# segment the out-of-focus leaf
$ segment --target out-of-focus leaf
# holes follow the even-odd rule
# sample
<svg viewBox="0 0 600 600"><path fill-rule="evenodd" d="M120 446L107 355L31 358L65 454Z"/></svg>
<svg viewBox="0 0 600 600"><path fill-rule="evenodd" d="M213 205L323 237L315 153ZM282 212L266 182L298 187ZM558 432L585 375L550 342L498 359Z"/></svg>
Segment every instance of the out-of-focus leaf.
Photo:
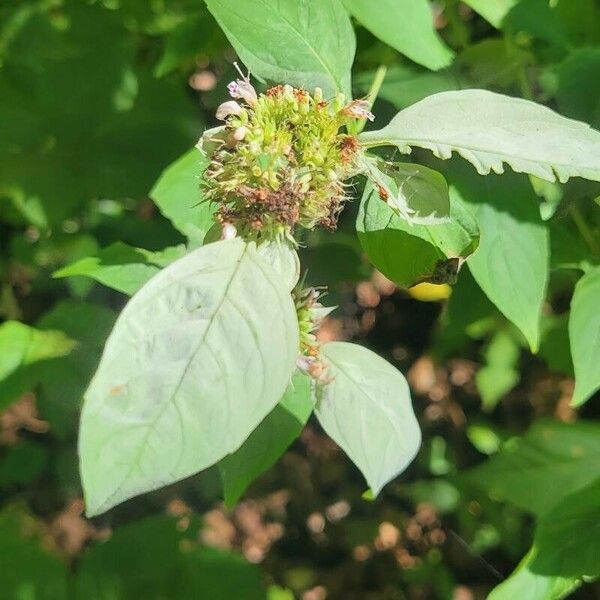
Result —
<svg viewBox="0 0 600 600"><path fill-rule="evenodd" d="M121 242L117 242L100 251L96 256L84 258L55 272L53 276L57 278L80 276L86 276L118 291L131 295L144 285L149 279L159 271L159 267L165 266L185 254L185 247L167 248L164 252L152 252L139 248L135 248Z"/></svg>
<svg viewBox="0 0 600 600"><path fill-rule="evenodd" d="M579 406L586 402L600 387L600 266L588 271L577 283L571 303L571 310L569 322L569 336L575 372L575 389L572 401L573 406Z"/></svg>
<svg viewBox="0 0 600 600"><path fill-rule="evenodd" d="M482 16L493 25L499 29L504 18L512 8L518 4L520 0L464 0L466 4Z"/></svg>
<svg viewBox="0 0 600 600"><path fill-rule="evenodd" d="M170 220L176 228L189 238L193 246L201 245L205 235L214 224L213 213L213 208L210 203L202 201L201 194L201 176L207 164L207 159L198 149L193 148L165 169L151 191L150 196L158 206L164 216Z"/></svg>
<svg viewBox="0 0 600 600"><path fill-rule="evenodd" d="M520 378L517 366L520 355L519 346L507 330L500 330L493 336L484 352L485 365L478 370L476 377L476 383L482 399L483 410L492 410L501 398L515 386Z"/></svg>
<svg viewBox="0 0 600 600"><path fill-rule="evenodd" d="M374 353L360 346L343 342L330 342L322 347L322 356L328 366L327 375L332 380L321 389L321 397L317 400L316 415L321 425L327 433L345 452L362 473L375 497L385 484L405 470L418 451L421 443L421 433L412 408L409 388L403 375L391 365Z"/></svg>
<svg viewBox="0 0 600 600"><path fill-rule="evenodd" d="M78 343L73 351L67 356L42 363L36 368L40 383L38 403L43 418L50 423L53 434L63 439L71 437L76 430L77 420L85 390L99 361L105 340L115 320L115 314L108 308L95 304L71 301L67 300L58 304L37 323L41 329L61 329Z"/></svg>
<svg viewBox="0 0 600 600"><path fill-rule="evenodd" d="M237 451L221 460L219 467L223 483L224 499L226 506L233 507L253 480L254 480L272 466L300 433L313 410L310 379L306 375L297 374L279 403L265 418Z"/></svg>
<svg viewBox="0 0 600 600"><path fill-rule="evenodd" d="M386 43L414 61L432 70L436 70L446 67L452 62L453 52L446 45L435 30L431 8L427 0L381 0L375 4L367 0L344 0L344 4L350 13L363 25L377 37Z"/></svg>
<svg viewBox="0 0 600 600"><path fill-rule="evenodd" d="M32 371L28 367L35 363L66 355L74 348L74 342L61 331L42 331L16 321L8 321L0 325L0 409L15 399L18 394L33 388L37 384L37 379Z"/></svg>
<svg viewBox="0 0 600 600"><path fill-rule="evenodd" d="M581 579L572 577L546 576L533 571L532 564L537 554L537 550L532 548L508 579L493 589L489 596L488 600L532 600L560 600L566 597L581 585Z"/></svg>
<svg viewBox="0 0 600 600"><path fill-rule="evenodd" d="M524 99L510 97L483 90L461 90L435 94L402 111L384 129L361 133L362 142L369 146L395 145L404 153L410 153L413 146L429 149L439 158L449 159L454 151L473 164L479 174L503 173L505 162L515 171L528 173L550 181L566 182L570 177L579 176L600 182L600 133L584 123L565 118L546 107Z"/></svg>
<svg viewBox="0 0 600 600"><path fill-rule="evenodd" d="M0 488L16 484L32 484L38 477L44 468L46 463L46 451L42 445L31 442L25 441L9 448L7 453L4 457L0 458Z"/></svg>
<svg viewBox="0 0 600 600"><path fill-rule="evenodd" d="M42 548L40 539L42 535L42 526L21 507L15 505L4 508L0 515L0 556L2 556L2 567L0 571L0 590L2 590L2 597L8 600L20 600L24 598L33 598L41 600L53 600L67 597L67 573L65 564L56 556Z"/></svg>
<svg viewBox="0 0 600 600"><path fill-rule="evenodd" d="M415 66L408 65L394 65L387 70L385 78L378 95L392 104L398 109L403 109L433 94L445 91L459 89L459 83L455 77L445 71L436 73L420 69ZM355 79L355 85L364 95L368 93L375 74L374 72L360 73Z"/></svg>
<svg viewBox="0 0 600 600"><path fill-rule="evenodd" d="M542 319L542 335L539 353L540 357L544 359L551 370L571 376L574 376L574 369L570 351L568 327L569 313L557 315L544 316Z"/></svg>
<svg viewBox="0 0 600 600"><path fill-rule="evenodd" d="M230 600L241 595L249 600L265 600L265 591L262 586L260 570L239 556L198 545L198 524L194 518L186 517L191 523L185 527L178 527L178 520L170 517L157 516L148 518L117 528L108 541L95 543L83 556L75 581L73 597L77 600L104 600L108 598L136 598L186 600L192 598L200 600Z"/></svg>
<svg viewBox="0 0 600 600"><path fill-rule="evenodd" d="M458 198L450 202L450 222L432 225L417 225L408 223L402 218L380 197L379 192L372 184L368 183L362 198L356 225L360 242L369 258L381 272L401 287L409 287L422 280L427 280L435 283L454 282L459 266L459 259L470 255L476 248L479 240L477 224Z"/></svg>
<svg viewBox="0 0 600 600"><path fill-rule="evenodd" d="M549 268L549 247L548 232L539 215L538 201L526 178L512 174L482 178L462 167L447 174L451 187L451 197L455 194L466 203L473 212L481 231L481 242L476 253L469 258L467 264L478 284L499 310L521 330L533 351L539 348L541 308L545 297Z"/></svg>
<svg viewBox="0 0 600 600"><path fill-rule="evenodd" d="M322 88L327 98L341 91L350 96L350 70L354 57L356 43L352 26L340 0L256 0L250 8L244 0L207 0L207 5L245 65L256 77L276 82L283 82L310 90L317 86Z"/></svg>
<svg viewBox="0 0 600 600"><path fill-rule="evenodd" d="M596 480L600 471L600 424L580 421L571 425L555 422L537 422L525 436L508 440L498 454L468 474L468 479L479 486L485 488L493 499L507 501L538 515L545 513L560 502L564 497L585 487Z"/></svg>
<svg viewBox="0 0 600 600"><path fill-rule="evenodd" d="M577 577L596 577L600 575L600 563L598 559L600 552L600 479L596 479L594 483L566 497L539 520L534 539L534 547L538 550L530 566L533 572L548 576Z"/></svg>
<svg viewBox="0 0 600 600"><path fill-rule="evenodd" d="M282 284L280 275L270 269L252 245L236 239L207 245L189 254L160 272L133 297L122 312L108 340L98 369L86 393L81 421L79 445L82 476L88 515L98 514L131 497L163 486L198 472L236 450L281 398L294 371L299 339L296 311L288 289Z"/></svg>

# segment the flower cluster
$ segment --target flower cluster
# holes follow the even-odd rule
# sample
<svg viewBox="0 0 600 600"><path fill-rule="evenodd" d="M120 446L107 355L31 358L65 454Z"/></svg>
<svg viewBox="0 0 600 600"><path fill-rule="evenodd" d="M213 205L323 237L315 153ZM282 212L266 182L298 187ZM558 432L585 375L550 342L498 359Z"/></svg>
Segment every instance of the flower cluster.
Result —
<svg viewBox="0 0 600 600"><path fill-rule="evenodd" d="M224 126L207 132L200 146L211 160L205 172L205 197L218 205L217 218L223 226L231 225L245 239L272 239L280 235L290 235L298 225L309 229L319 225L333 230L336 226L338 215L347 197L347 179L356 173L358 156L361 151L357 138L345 132L344 127L353 119L372 118L366 101L358 100L346 103L342 94L327 102L318 88L312 93L286 85L278 85L259 95L245 77L227 86L233 99L224 103L217 109L217 118L224 121Z"/></svg>
<svg viewBox="0 0 600 600"><path fill-rule="evenodd" d="M325 307L319 302L322 295L315 287L303 288L301 283L293 292L300 332L300 354L297 360L297 365L301 371L305 372L319 383L327 383L327 366L320 357L319 344L315 334L319 327L322 319L330 313L336 307Z"/></svg>

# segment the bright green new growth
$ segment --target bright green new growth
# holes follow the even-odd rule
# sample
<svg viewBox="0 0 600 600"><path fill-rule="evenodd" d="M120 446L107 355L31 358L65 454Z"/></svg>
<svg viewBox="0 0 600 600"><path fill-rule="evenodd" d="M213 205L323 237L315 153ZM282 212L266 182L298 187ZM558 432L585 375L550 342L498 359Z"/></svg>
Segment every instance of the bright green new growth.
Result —
<svg viewBox="0 0 600 600"><path fill-rule="evenodd" d="M302 89L279 85L258 96L246 78L229 85L232 96L244 100L243 105L231 100L219 106L216 117L225 120L225 127L204 137L202 147L207 153L216 145L205 173L206 198L218 204L217 218L222 225L232 224L241 236L247 239L273 239L279 235L292 233L297 225L311 229L319 224L331 230L336 228L338 215L347 197L344 181L356 173L360 147L355 137L344 132L343 128L354 118L370 117L366 101L354 101L347 104L342 94L337 94L332 101L325 101L319 87L313 95Z"/></svg>

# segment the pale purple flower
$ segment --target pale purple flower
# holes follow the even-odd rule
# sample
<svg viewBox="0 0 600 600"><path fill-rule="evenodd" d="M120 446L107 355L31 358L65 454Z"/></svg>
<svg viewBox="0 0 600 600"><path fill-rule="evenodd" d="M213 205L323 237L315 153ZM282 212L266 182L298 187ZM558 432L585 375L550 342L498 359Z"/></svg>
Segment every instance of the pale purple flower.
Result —
<svg viewBox="0 0 600 600"><path fill-rule="evenodd" d="M248 80L238 80L230 82L227 87L230 94L233 98L244 100L249 106L253 106L257 101L257 92Z"/></svg>

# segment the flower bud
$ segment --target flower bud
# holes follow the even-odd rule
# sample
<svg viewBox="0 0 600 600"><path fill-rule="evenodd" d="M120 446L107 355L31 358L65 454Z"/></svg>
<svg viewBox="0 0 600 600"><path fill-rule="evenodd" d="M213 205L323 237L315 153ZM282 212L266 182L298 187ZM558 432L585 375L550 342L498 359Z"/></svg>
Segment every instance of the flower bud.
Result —
<svg viewBox="0 0 600 600"><path fill-rule="evenodd" d="M229 240L235 238L237 235L237 229L233 224L229 223L224 223L222 227L221 236L221 240Z"/></svg>
<svg viewBox="0 0 600 600"><path fill-rule="evenodd" d="M242 126L237 128L236 128L233 134L233 138L237 141L242 141L245 137L248 131L248 127Z"/></svg>
<svg viewBox="0 0 600 600"><path fill-rule="evenodd" d="M232 115L239 115L243 110L241 106L237 102L233 101L228 101L221 104L217 109L216 114L216 118L219 120L224 120L228 117Z"/></svg>

